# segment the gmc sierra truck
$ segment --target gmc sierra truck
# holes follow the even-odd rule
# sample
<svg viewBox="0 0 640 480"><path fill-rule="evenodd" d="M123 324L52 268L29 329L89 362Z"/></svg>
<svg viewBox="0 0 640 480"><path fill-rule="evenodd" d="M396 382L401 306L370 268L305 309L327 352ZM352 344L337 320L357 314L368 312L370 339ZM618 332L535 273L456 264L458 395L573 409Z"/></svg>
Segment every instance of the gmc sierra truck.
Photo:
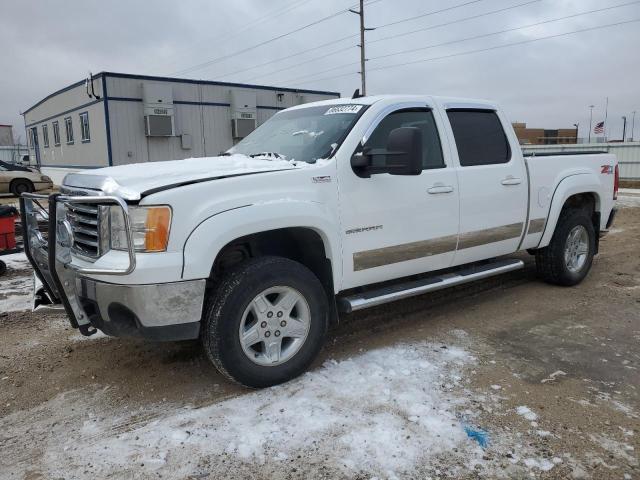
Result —
<svg viewBox="0 0 640 480"><path fill-rule="evenodd" d="M612 225L619 172L614 155L596 153L524 157L510 123L496 104L484 101L418 96L373 96L311 103L280 111L220 157L118 166L67 175L60 192L46 196L27 192L21 199L26 251L40 286L35 297L38 308L62 304L73 326L86 336L99 330L111 336L135 336L155 340L200 339L209 359L226 377L250 387L265 387L286 381L305 371L321 349L329 325L342 312L350 312L523 268L523 261L508 256L523 249L535 256L538 273L544 281L566 286L577 284L588 274L602 234ZM41 229L42 217L48 217L48 233Z"/></svg>

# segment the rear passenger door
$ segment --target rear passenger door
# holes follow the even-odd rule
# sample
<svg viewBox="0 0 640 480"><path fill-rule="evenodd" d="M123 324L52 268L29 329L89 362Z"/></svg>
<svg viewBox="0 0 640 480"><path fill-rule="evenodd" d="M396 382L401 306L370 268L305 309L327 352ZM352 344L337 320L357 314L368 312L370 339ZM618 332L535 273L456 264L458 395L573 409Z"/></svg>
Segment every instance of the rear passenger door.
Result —
<svg viewBox="0 0 640 480"><path fill-rule="evenodd" d="M520 150L512 151L504 126L509 124L495 110L480 108L446 108L458 161L457 169L460 195L460 233L454 264L461 264L510 253L517 251L526 218L528 196L527 185L527 174Z"/></svg>

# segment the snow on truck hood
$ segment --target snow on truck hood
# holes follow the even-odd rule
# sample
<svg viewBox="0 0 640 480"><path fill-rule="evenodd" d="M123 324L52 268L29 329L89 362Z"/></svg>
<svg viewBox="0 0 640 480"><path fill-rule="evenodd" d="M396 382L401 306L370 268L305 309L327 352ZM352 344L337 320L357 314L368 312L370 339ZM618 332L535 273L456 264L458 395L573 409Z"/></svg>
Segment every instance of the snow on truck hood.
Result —
<svg viewBox="0 0 640 480"><path fill-rule="evenodd" d="M305 162L298 162L291 160L264 158L254 158L243 155L236 154L227 156L208 157L169 161L132 164L105 168L94 170L89 173L80 172L67 174L62 186L100 190L109 195L115 195L127 200L138 200L146 193L182 185L225 177L285 170L305 167L311 165Z"/></svg>

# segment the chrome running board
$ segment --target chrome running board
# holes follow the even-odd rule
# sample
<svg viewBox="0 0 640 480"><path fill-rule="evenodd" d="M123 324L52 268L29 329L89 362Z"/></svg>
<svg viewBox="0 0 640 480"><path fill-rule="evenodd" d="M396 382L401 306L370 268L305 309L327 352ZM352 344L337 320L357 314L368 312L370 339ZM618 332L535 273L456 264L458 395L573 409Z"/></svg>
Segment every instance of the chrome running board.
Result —
<svg viewBox="0 0 640 480"><path fill-rule="evenodd" d="M524 267L524 261L515 259L503 259L472 266L458 271L379 288L338 298L338 306L341 311L348 313L415 296L434 291L467 283L497 275L521 269Z"/></svg>

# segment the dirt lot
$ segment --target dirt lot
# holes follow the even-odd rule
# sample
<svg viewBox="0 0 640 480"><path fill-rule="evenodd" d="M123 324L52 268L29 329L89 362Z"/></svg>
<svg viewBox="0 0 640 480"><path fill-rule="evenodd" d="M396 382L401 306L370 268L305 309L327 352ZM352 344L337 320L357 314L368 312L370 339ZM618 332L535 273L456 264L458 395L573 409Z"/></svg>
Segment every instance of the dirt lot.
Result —
<svg viewBox="0 0 640 480"><path fill-rule="evenodd" d="M590 275L581 285L570 289L550 286L536 281L530 256L525 270L463 288L431 294L342 318L312 372L286 385L256 392L228 384L210 365L196 342L161 344L97 336L86 339L69 327L63 316L4 311L11 295L0 294L0 437L0 478L499 478L551 478L640 479L640 208L623 208L618 215L615 229L604 239ZM20 283L28 272L20 268L1 281Z"/></svg>

